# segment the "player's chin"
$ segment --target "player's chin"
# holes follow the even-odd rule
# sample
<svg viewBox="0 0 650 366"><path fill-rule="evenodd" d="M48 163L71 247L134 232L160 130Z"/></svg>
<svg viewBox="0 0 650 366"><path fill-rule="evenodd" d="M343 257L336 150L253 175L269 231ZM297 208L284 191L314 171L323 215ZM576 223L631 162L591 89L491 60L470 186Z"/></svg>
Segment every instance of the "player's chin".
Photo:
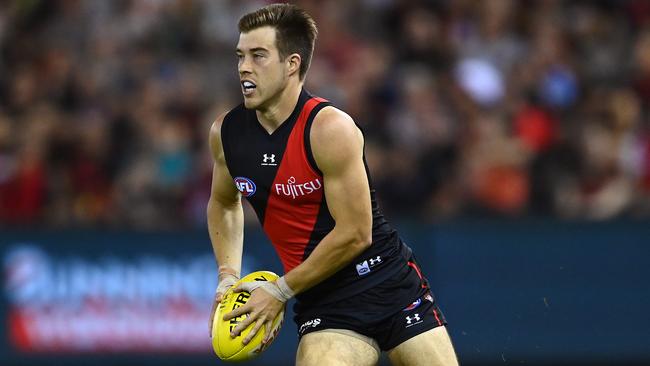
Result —
<svg viewBox="0 0 650 366"><path fill-rule="evenodd" d="M244 96L244 106L248 109L254 109L260 105L260 103L259 99L254 97L248 96Z"/></svg>

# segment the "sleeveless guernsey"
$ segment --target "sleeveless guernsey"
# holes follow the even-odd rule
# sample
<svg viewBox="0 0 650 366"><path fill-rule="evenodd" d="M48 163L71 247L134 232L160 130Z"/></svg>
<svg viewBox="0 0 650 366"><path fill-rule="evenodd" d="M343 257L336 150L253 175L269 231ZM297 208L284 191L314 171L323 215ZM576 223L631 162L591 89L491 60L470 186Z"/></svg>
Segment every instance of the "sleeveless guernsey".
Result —
<svg viewBox="0 0 650 366"><path fill-rule="evenodd" d="M303 262L320 242L334 227L335 223L328 209L324 188L323 177L313 158L309 139L312 122L319 111L330 103L322 98L314 97L303 90L295 108L289 118L270 134L258 122L255 111L246 109L242 104L232 110L225 116L221 129L221 138L227 166L237 188L251 204L264 230L279 256L286 273ZM324 304L353 296L375 286L399 271L410 251L401 241L396 232L388 223L379 209L370 183L373 220L372 245L345 267L314 287L298 295L297 300L301 305ZM369 183L370 178L364 156L364 162Z"/></svg>

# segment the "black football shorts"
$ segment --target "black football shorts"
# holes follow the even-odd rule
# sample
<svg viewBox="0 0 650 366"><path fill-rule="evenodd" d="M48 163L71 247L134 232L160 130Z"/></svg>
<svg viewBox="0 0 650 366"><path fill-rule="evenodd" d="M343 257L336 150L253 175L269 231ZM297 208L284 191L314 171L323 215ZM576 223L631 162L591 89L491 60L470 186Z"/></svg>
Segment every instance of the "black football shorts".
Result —
<svg viewBox="0 0 650 366"><path fill-rule="evenodd" d="M446 320L437 305L434 297L412 254L397 274L372 289L337 302L324 305L317 305L304 309L300 307L294 319L297 325L299 337L316 331L341 329L355 332L374 340L382 351L388 351L409 339L436 327L446 325Z"/></svg>

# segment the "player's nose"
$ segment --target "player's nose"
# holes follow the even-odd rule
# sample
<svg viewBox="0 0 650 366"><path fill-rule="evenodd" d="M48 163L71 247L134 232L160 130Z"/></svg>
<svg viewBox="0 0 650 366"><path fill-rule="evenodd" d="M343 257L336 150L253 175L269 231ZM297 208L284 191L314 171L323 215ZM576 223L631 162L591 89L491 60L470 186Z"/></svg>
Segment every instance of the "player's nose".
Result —
<svg viewBox="0 0 650 366"><path fill-rule="evenodd" d="M238 67L239 74L242 75L249 73L251 73L252 69L251 66L250 57L243 56L240 60Z"/></svg>

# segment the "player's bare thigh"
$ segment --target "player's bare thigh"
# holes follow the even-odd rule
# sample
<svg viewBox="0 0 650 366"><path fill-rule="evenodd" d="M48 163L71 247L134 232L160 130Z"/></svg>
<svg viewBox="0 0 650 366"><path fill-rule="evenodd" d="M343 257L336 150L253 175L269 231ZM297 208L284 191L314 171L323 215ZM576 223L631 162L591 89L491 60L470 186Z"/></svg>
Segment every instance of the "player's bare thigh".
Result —
<svg viewBox="0 0 650 366"><path fill-rule="evenodd" d="M377 364L379 359L379 351L365 340L359 338L351 335L342 333L336 330L324 330L307 334L302 337L298 347L296 362L296 366L320 366L324 365L333 366L373 366Z"/></svg>
<svg viewBox="0 0 650 366"><path fill-rule="evenodd" d="M458 366L458 361L449 336L445 327L440 326L418 335L402 343L388 352L388 356L393 366Z"/></svg>

